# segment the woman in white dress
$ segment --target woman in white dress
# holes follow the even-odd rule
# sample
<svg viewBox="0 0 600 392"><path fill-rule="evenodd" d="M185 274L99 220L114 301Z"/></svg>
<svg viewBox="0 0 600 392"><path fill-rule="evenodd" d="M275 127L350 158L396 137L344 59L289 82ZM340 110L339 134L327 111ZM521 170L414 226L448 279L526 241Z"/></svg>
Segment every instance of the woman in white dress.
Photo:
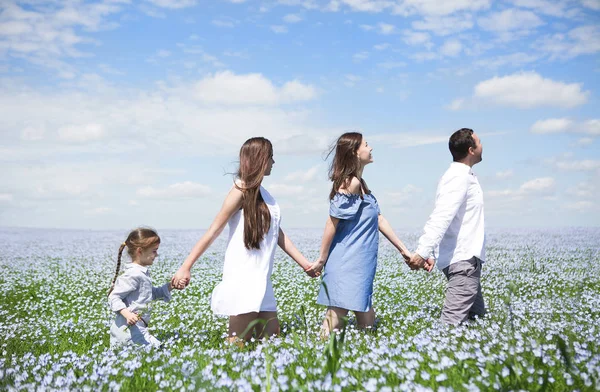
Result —
<svg viewBox="0 0 600 392"><path fill-rule="evenodd" d="M173 286L181 289L189 284L191 277L191 269L196 261L222 232L227 223L229 227L229 237L225 256L222 281L214 289L211 299L211 308L215 314L229 316L228 340L233 341L238 337L247 340L251 338L253 329L248 330L248 326L257 319L265 322L256 324L257 337L277 335L280 329L277 314L276 304L271 279L275 251L277 244L284 251L312 277L319 276L317 272L310 271L311 264L297 249L280 227L280 210L276 201L261 185L264 176L270 175L274 162L272 145L268 139L257 137L246 141L240 149L240 164L235 183L225 199L220 211L207 231L195 245L176 274L172 278Z"/></svg>

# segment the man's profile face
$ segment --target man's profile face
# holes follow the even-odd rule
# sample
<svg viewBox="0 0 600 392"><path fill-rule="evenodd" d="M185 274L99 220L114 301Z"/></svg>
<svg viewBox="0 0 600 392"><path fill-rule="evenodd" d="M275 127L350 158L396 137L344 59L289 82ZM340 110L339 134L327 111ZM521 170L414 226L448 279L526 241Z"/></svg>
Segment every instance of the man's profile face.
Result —
<svg viewBox="0 0 600 392"><path fill-rule="evenodd" d="M476 146L475 147L472 151L474 155L475 159L476 157L475 163L478 163L482 161L482 146L481 141L475 132L474 134L473 132L472 137L475 142Z"/></svg>

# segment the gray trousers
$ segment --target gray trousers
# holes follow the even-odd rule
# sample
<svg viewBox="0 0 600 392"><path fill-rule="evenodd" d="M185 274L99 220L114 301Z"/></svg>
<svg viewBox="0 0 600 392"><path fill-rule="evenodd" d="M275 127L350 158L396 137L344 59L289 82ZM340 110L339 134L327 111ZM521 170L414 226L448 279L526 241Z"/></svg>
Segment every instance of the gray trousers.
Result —
<svg viewBox="0 0 600 392"><path fill-rule="evenodd" d="M456 325L476 316L485 316L485 306L482 294L480 281L482 265L481 260L475 257L468 260L458 261L443 269L443 271L448 280L446 291L446 295L442 311L441 319L444 323Z"/></svg>

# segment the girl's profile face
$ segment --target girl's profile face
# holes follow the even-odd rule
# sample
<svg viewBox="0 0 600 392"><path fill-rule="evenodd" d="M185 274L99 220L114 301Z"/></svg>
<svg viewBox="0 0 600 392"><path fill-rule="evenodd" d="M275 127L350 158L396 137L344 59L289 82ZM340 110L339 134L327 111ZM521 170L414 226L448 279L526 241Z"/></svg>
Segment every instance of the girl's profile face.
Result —
<svg viewBox="0 0 600 392"><path fill-rule="evenodd" d="M368 145L367 141L363 138L361 142L361 144L357 151L357 155L360 162L364 165L368 164L373 162L372 153L373 148Z"/></svg>
<svg viewBox="0 0 600 392"><path fill-rule="evenodd" d="M137 257L135 261L133 261L143 266L148 266L152 265L154 260L158 255L158 251L159 245L155 245L155 246L144 249L138 248L136 255Z"/></svg>
<svg viewBox="0 0 600 392"><path fill-rule="evenodd" d="M268 176L271 174L272 168L275 162L273 156L272 154L267 163L267 165L264 176Z"/></svg>

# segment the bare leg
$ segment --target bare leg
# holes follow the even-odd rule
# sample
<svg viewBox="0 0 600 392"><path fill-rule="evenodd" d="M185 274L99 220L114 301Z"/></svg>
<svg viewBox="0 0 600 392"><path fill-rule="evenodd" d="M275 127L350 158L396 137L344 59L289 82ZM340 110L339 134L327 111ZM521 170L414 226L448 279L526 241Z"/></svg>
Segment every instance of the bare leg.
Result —
<svg viewBox="0 0 600 392"><path fill-rule="evenodd" d="M261 340L264 336L268 338L274 335L279 335L280 331L280 326L279 322L277 318L277 312L262 311L258 313L258 319L264 320L267 324L260 323L256 324L255 329L257 338Z"/></svg>
<svg viewBox="0 0 600 392"><path fill-rule="evenodd" d="M257 312L251 312L253 313L248 313L234 316L230 316L229 320L229 324L228 333L229 336L227 340L231 343L236 343L240 340L248 340L252 337L253 327L246 332L250 323L259 317ZM244 331L246 333L243 337Z"/></svg>
<svg viewBox="0 0 600 392"><path fill-rule="evenodd" d="M360 329L364 329L371 328L374 326L375 320L375 313L373 307L372 307L366 312L358 312L356 311L354 312L356 317L357 323L357 328Z"/></svg>
<svg viewBox="0 0 600 392"><path fill-rule="evenodd" d="M348 315L348 311L349 310L335 307L328 307L322 326L321 331L321 338L327 338L330 332L336 329L342 329L345 323L344 318Z"/></svg>

